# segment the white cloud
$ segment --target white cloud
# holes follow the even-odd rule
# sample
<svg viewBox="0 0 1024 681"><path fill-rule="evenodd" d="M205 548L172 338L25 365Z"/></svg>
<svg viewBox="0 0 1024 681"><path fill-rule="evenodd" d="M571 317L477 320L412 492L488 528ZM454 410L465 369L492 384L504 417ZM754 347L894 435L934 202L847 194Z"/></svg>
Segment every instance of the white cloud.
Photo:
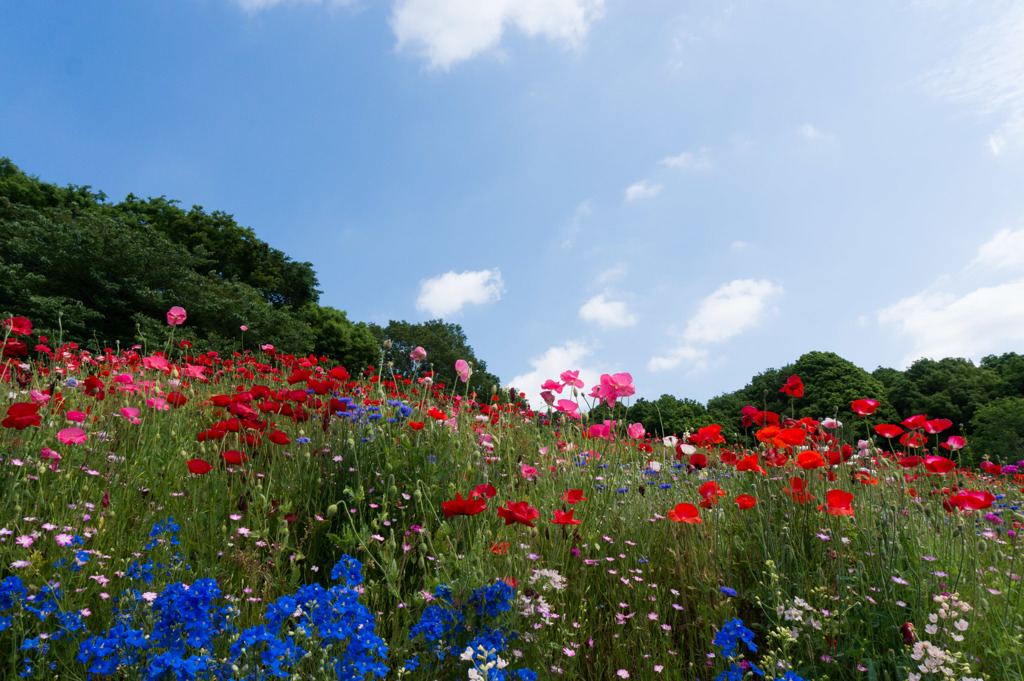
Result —
<svg viewBox="0 0 1024 681"><path fill-rule="evenodd" d="M561 245L562 248L568 248L572 246L575 238L581 230L583 221L588 217L594 213L593 202L589 199L585 199L577 205L570 221L562 230L563 239Z"/></svg>
<svg viewBox="0 0 1024 681"><path fill-rule="evenodd" d="M617 263L617 264L599 273L595 278L595 284L599 286L606 284L625 275L628 272L626 266L622 263Z"/></svg>
<svg viewBox="0 0 1024 681"><path fill-rule="evenodd" d="M684 334L684 339L688 344L699 343L717 343L727 340L760 323L765 314L772 299L783 293L782 288L765 279L759 281L744 279L730 282L722 286L702 301L697 311L689 321Z"/></svg>
<svg viewBox="0 0 1024 681"><path fill-rule="evenodd" d="M971 263L993 269L1009 269L1024 266L1024 229L1013 231L1007 228L1000 231L991 239L979 247L977 255Z"/></svg>
<svg viewBox="0 0 1024 681"><path fill-rule="evenodd" d="M532 370L513 378L508 385L526 394L530 403L536 410L546 406L540 395L542 384L549 379L558 381L561 373L568 370L579 371L579 377L585 384L585 388L580 394L587 394L592 386L599 382L600 372L583 364L584 360L592 353L591 348L577 341L569 341L563 345L551 347L540 356L529 360ZM564 389L562 395L556 395L556 399L573 399L570 391ZM582 400L577 400L582 408L586 408Z"/></svg>
<svg viewBox="0 0 1024 681"><path fill-rule="evenodd" d="M805 139L815 141L822 141L831 142L835 140L834 136L821 130L810 123L804 123L800 128L800 133Z"/></svg>
<svg viewBox="0 0 1024 681"><path fill-rule="evenodd" d="M682 335L682 343L665 354L652 357L647 367L651 372L673 369L685 362L697 371L706 369L710 351L699 346L723 342L759 324L769 310L771 301L783 293L783 289L769 280L733 280L723 285L701 301L696 312L691 316Z"/></svg>
<svg viewBox="0 0 1024 681"><path fill-rule="evenodd" d="M416 302L416 309L441 317L458 314L466 304L483 304L499 300L504 292L504 285L499 269L457 273L451 271L433 278L421 281L420 292Z"/></svg>
<svg viewBox="0 0 1024 681"><path fill-rule="evenodd" d="M580 46L591 24L602 15L604 0L397 0L393 8L390 23L396 37L398 51L408 51L428 59L432 67L446 69L458 62L472 58L498 46L507 27L515 27L530 37L541 36L571 48Z"/></svg>
<svg viewBox="0 0 1024 681"><path fill-rule="evenodd" d="M636 316L630 312L626 303L621 301L614 301L606 300L605 295L601 294L590 299L579 309L579 316L585 321L597 324L605 329L630 327L636 324L637 320Z"/></svg>
<svg viewBox="0 0 1024 681"><path fill-rule="evenodd" d="M1024 278L994 286L978 288L962 296L947 293L923 292L899 301L878 313L878 322L894 326L899 334L910 337L913 351L903 359L907 366L918 358L966 357L976 359L990 352L997 353L1024 344Z"/></svg>
<svg viewBox="0 0 1024 681"><path fill-rule="evenodd" d="M964 41L956 55L945 67L927 74L924 80L925 88L940 97L965 104L981 116L995 116L1003 120L988 139L989 150L997 156L1012 148L1024 148L1024 39L1024 3L1007 3L1005 13L995 21L976 31Z"/></svg>
<svg viewBox="0 0 1024 681"><path fill-rule="evenodd" d="M703 149L696 153L692 152L685 152L673 157L666 157L659 162L670 167L700 170L712 168L712 164L706 150Z"/></svg>
<svg viewBox="0 0 1024 681"><path fill-rule="evenodd" d="M667 355L652 357L647 366L649 371L656 372L674 369L685 361L696 371L703 371L707 366L707 359L709 354L707 350L685 345L670 351Z"/></svg>
<svg viewBox="0 0 1024 681"><path fill-rule="evenodd" d="M749 247L750 245L749 243L741 240L735 240L730 244L730 248L735 251L743 250Z"/></svg>
<svg viewBox="0 0 1024 681"><path fill-rule="evenodd" d="M625 199L628 201L634 201L639 199L654 198L661 190L663 185L657 184L650 184L647 180L643 180L630 185L625 191Z"/></svg>

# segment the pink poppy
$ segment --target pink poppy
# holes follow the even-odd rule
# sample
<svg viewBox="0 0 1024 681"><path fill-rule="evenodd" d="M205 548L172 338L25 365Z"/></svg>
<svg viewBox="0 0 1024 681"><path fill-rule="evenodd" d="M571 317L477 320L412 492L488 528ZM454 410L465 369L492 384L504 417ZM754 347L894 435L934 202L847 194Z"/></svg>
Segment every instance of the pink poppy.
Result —
<svg viewBox="0 0 1024 681"><path fill-rule="evenodd" d="M174 326L178 326L185 322L187 317L185 309L179 306L173 306L167 313L166 318L169 325Z"/></svg>
<svg viewBox="0 0 1024 681"><path fill-rule="evenodd" d="M473 373L469 365L465 360L460 359L455 362L455 369L460 380L464 383L468 382L469 377Z"/></svg>
<svg viewBox="0 0 1024 681"><path fill-rule="evenodd" d="M59 441L64 444L80 444L87 441L87 435L84 430L75 427L62 429L57 435Z"/></svg>
<svg viewBox="0 0 1024 681"><path fill-rule="evenodd" d="M426 358L427 354L424 348L417 346L414 350L410 352L410 358L417 362L421 361Z"/></svg>

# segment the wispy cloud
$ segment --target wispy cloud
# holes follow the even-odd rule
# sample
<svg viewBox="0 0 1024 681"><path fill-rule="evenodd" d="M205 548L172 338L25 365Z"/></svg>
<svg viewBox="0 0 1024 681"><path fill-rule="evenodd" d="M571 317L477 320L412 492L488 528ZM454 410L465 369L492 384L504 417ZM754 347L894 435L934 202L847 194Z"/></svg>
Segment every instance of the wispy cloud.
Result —
<svg viewBox="0 0 1024 681"><path fill-rule="evenodd" d="M978 288L963 295L941 292L923 292L903 299L878 312L878 320L881 324L894 326L898 334L908 337L912 344L912 350L903 360L905 366L920 358L964 357L978 359L984 354L1021 346L1024 341L1024 279L1017 279L1000 285Z"/></svg>
<svg viewBox="0 0 1024 681"><path fill-rule="evenodd" d="M1024 37L1024 3L1007 3L1005 13L990 24L976 31L964 41L955 55L944 67L927 74L924 79L925 88L939 97L963 103L980 116L991 116L999 121L987 141L990 151L997 156L1011 149L1024 148Z"/></svg>
<svg viewBox="0 0 1024 681"><path fill-rule="evenodd" d="M628 305L622 301L607 300L605 294L601 294L590 299L579 309L579 317L588 322L597 324L605 329L630 327L637 323L637 317L629 311Z"/></svg>
<svg viewBox="0 0 1024 681"><path fill-rule="evenodd" d="M834 135L825 132L810 123L805 123L799 127L800 133L805 139L813 141L834 141L835 139Z"/></svg>
<svg viewBox="0 0 1024 681"><path fill-rule="evenodd" d="M1008 269L1024 267L1024 229L1013 231L1007 228L1002 230L996 234L991 239L980 246L972 264L993 269Z"/></svg>
<svg viewBox="0 0 1024 681"><path fill-rule="evenodd" d="M562 229L562 239L561 248L568 248L572 246L576 237L581 231L584 220L594 213L593 202L589 199L585 199L576 206L571 219Z"/></svg>
<svg viewBox="0 0 1024 681"><path fill-rule="evenodd" d="M447 69L457 63L495 49L507 28L514 27L531 37L541 36L573 49L582 43L592 23L602 16L604 0L532 0L526 1L494 0L396 0L390 22L397 40L397 49L426 58L433 68Z"/></svg>
<svg viewBox="0 0 1024 681"><path fill-rule="evenodd" d="M625 200L630 202L642 199L652 198L658 195L662 189L662 185L658 184L653 184L646 180L642 180L631 185L625 190Z"/></svg>
<svg viewBox="0 0 1024 681"><path fill-rule="evenodd" d="M500 300L505 290L500 271L496 268L492 270L472 271L457 273L451 271L433 278L421 281L419 295L416 302L416 309L441 317L457 314L467 305L476 304L483 304Z"/></svg>
<svg viewBox="0 0 1024 681"><path fill-rule="evenodd" d="M667 157L661 160L660 163L669 167L686 169L703 170L711 168L712 164L711 160L706 150L702 149L698 152L683 152L676 156Z"/></svg>
<svg viewBox="0 0 1024 681"><path fill-rule="evenodd" d="M728 282L701 301L697 310L689 320L682 336L683 342L663 355L652 357L648 364L649 370L654 371L676 368L685 361L696 369L703 368L706 364L709 353L703 346L724 342L760 324L769 312L773 301L784 293L781 287L767 280L742 279Z"/></svg>

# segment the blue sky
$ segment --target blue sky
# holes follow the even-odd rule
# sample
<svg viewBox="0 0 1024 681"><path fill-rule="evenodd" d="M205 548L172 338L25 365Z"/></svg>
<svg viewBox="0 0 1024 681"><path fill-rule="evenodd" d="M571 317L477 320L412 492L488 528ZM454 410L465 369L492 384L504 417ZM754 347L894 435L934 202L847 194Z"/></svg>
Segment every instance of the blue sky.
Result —
<svg viewBox="0 0 1024 681"><path fill-rule="evenodd" d="M917 357L980 356L1024 349L1024 28L1024 6L1010 2L681 2L673 0L168 0L79 3L5 2L0 36L0 153L46 181L90 185L112 198L162 196L225 212L295 259L314 263L326 303L361 321L444 319L462 324L475 351L502 380L536 395L543 380L577 368L590 386L601 373L630 372L642 397L667 393L701 400L742 387L758 371L784 365L810 350L834 351L865 368L906 365Z"/></svg>

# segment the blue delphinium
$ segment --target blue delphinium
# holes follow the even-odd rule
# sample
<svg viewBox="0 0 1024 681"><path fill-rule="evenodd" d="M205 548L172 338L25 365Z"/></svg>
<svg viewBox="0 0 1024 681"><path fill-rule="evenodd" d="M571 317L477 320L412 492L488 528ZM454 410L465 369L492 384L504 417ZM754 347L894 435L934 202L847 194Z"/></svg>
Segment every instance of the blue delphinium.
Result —
<svg viewBox="0 0 1024 681"><path fill-rule="evenodd" d="M733 618L723 626L721 630L716 634L713 640L714 644L722 648L722 654L726 657L733 657L736 653L739 641L742 641L750 651L756 652L757 648L753 640L754 635L752 631L745 627L743 621L737 618Z"/></svg>

